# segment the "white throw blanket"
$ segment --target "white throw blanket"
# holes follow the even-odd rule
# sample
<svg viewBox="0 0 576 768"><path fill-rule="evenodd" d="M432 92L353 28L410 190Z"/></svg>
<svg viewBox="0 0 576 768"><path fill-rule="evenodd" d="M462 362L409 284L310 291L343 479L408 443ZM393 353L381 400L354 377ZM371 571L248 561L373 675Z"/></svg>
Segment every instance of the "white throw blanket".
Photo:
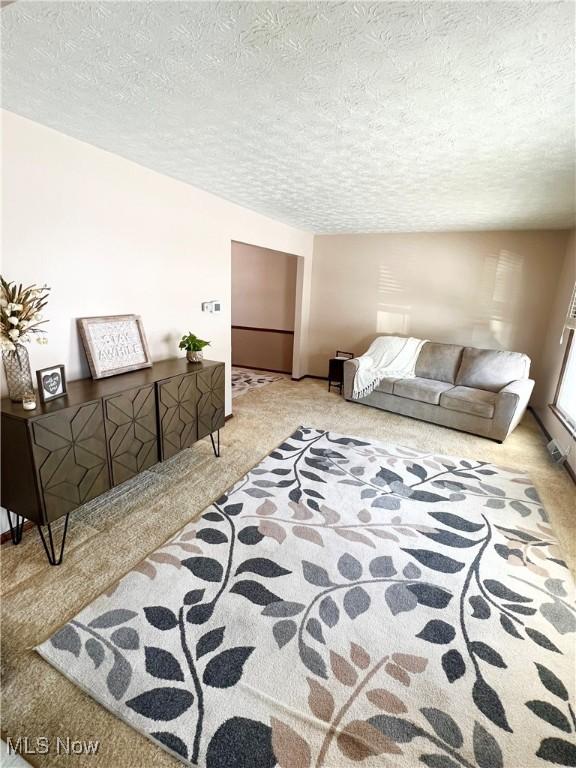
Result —
<svg viewBox="0 0 576 768"><path fill-rule="evenodd" d="M414 378L416 362L423 345L428 340L390 336L384 336L376 338L365 354L357 358L359 364L354 381L353 394L354 399L362 398L371 393L383 378Z"/></svg>

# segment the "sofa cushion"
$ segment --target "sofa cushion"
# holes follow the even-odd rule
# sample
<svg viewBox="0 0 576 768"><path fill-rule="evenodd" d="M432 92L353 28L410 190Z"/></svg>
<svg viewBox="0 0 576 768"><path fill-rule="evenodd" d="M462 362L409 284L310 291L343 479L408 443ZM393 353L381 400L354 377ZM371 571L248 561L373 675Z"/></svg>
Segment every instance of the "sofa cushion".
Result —
<svg viewBox="0 0 576 768"><path fill-rule="evenodd" d="M462 386L457 386L442 394L440 400L440 405L445 408L489 419L493 418L497 394L483 389L479 389Z"/></svg>
<svg viewBox="0 0 576 768"><path fill-rule="evenodd" d="M462 361L456 379L457 385L497 392L511 382L516 380L528 378L531 358L521 353L499 350L489 350L466 347L463 352Z"/></svg>
<svg viewBox="0 0 576 768"><path fill-rule="evenodd" d="M379 382L375 388L375 391L384 393L389 394L393 394L393 387L395 382L399 380L398 378L384 378Z"/></svg>
<svg viewBox="0 0 576 768"><path fill-rule="evenodd" d="M394 395L435 405L439 405L441 393L453 388L452 384L440 381L417 377L409 379L400 379L394 383L393 390Z"/></svg>
<svg viewBox="0 0 576 768"><path fill-rule="evenodd" d="M415 371L417 377L439 381L448 382L454 384L458 372L462 357L463 347L458 345L426 342L423 346L417 360Z"/></svg>

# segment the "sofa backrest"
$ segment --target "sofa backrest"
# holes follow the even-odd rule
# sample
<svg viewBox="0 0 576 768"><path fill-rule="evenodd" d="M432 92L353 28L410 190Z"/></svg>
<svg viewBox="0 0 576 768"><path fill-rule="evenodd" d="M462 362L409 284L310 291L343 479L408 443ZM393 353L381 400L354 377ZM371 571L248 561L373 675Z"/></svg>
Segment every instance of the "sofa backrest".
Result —
<svg viewBox="0 0 576 768"><path fill-rule="evenodd" d="M431 379L454 384L460 365L464 347L458 345L430 342L426 342L423 346L417 360L415 372L416 376L422 378Z"/></svg>
<svg viewBox="0 0 576 768"><path fill-rule="evenodd" d="M497 392L511 382L516 380L528 378L530 366L530 358L522 353L501 350L481 349L466 346L463 351L461 364L456 379L455 384L489 391Z"/></svg>

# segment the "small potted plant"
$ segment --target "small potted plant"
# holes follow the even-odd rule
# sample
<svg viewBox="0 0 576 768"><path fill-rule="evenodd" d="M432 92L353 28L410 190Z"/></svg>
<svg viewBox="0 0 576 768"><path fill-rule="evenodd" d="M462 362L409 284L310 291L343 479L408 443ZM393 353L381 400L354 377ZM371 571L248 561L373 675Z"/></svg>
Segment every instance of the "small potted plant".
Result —
<svg viewBox="0 0 576 768"><path fill-rule="evenodd" d="M211 343L203 340L190 332L188 334L183 336L179 344L180 349L186 350L186 356L189 362L200 362L203 358L203 349Z"/></svg>

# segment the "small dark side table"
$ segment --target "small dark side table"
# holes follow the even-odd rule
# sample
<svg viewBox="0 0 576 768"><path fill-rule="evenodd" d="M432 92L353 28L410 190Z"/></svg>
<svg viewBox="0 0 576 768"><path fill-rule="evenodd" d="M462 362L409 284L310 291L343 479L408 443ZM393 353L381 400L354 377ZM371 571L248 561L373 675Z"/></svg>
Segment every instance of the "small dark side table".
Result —
<svg viewBox="0 0 576 768"><path fill-rule="evenodd" d="M344 361L354 358L354 354L349 352L337 351L335 356L329 360L328 386L328 390L331 391L332 386L338 386L340 395L342 394L344 373Z"/></svg>

